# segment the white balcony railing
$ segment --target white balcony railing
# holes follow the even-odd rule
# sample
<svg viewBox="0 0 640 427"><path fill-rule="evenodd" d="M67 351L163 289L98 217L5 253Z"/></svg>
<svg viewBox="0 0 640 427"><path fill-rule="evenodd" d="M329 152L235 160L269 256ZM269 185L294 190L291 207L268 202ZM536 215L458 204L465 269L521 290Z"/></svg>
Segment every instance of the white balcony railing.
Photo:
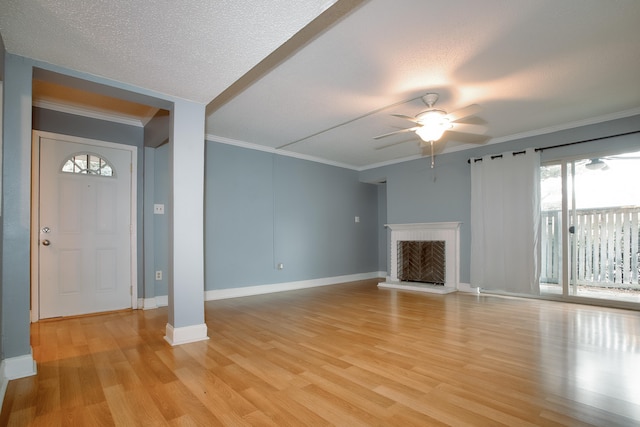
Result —
<svg viewBox="0 0 640 427"><path fill-rule="evenodd" d="M576 264L571 273L572 277L578 285L610 288L619 288L640 290L640 207L631 207L627 208L605 208L576 210L574 231L570 236L571 254L575 253ZM559 283L561 275L561 211L542 211L542 258L541 283Z"/></svg>

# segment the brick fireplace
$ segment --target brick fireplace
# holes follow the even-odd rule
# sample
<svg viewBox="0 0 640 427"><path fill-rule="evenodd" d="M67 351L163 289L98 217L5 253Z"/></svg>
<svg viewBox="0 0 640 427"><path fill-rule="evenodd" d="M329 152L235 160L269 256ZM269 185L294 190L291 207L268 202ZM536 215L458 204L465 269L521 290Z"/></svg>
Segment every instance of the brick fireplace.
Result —
<svg viewBox="0 0 640 427"><path fill-rule="evenodd" d="M459 271L460 267L459 252L459 236L460 222L440 222L436 223L388 224L385 226L390 230L389 241L389 274L385 282L377 284L381 288L403 289L444 294L457 291L459 283ZM413 279L414 275L408 276L404 273L405 265L410 265L412 270L426 271L425 279ZM406 257L414 253L418 258L408 261ZM444 252L444 261L437 256L440 251ZM432 262L444 264L442 265L427 265ZM441 278L442 273L440 269L444 270L444 278ZM421 244L417 242L432 242L427 244ZM429 279L437 276L437 280Z"/></svg>

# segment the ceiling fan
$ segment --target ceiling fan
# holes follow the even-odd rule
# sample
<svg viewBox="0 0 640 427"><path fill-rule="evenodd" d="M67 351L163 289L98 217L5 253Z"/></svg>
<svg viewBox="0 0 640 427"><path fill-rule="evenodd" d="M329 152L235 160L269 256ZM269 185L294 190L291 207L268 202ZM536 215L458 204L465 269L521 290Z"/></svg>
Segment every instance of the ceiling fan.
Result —
<svg viewBox="0 0 640 427"><path fill-rule="evenodd" d="M483 134L487 131L485 126L465 123L459 123L460 120L476 114L481 108L476 104L473 104L448 114L445 110L433 108L440 96L436 93L428 93L421 98L428 108L428 109L419 113L415 117L399 114L391 114L395 117L401 118L413 122L416 126L391 132L374 137L376 140L400 133L413 132L421 139L420 148L426 148L428 143L431 148L431 167L434 168L433 143L441 138L445 132L449 131L472 134ZM397 144L408 142L403 141ZM382 148L391 146L389 145Z"/></svg>
<svg viewBox="0 0 640 427"><path fill-rule="evenodd" d="M584 165L587 169L592 170L609 170L609 164L605 160L609 161L620 160L636 160L640 159L640 157L634 156L609 156L607 157L602 157L592 158L587 161Z"/></svg>

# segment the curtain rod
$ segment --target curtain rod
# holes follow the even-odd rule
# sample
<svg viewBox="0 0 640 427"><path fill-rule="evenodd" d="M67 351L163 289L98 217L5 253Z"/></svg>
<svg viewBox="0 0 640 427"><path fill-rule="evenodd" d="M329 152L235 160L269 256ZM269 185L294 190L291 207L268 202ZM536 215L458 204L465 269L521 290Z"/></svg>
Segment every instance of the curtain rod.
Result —
<svg viewBox="0 0 640 427"><path fill-rule="evenodd" d="M545 147L535 148L535 152L558 148L590 142L612 138L617 137L640 133L640 130L633 131L612 135L584 140L567 143L561 144ZM491 156L491 159L497 158L501 158L502 154ZM526 151L519 151L517 152L513 152L513 155L522 154ZM482 161L482 158L476 158L472 160L475 162ZM466 162L470 164L472 159L468 159Z"/></svg>

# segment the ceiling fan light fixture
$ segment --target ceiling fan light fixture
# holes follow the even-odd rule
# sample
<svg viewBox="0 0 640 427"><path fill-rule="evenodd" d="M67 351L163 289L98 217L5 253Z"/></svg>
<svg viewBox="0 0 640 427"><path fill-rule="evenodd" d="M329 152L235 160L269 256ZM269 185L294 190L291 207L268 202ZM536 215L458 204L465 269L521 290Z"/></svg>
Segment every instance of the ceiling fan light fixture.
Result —
<svg viewBox="0 0 640 427"><path fill-rule="evenodd" d="M606 167L606 163L602 160L598 158L595 158L590 160L586 165L585 163L585 167L590 170L597 170L602 169Z"/></svg>
<svg viewBox="0 0 640 427"><path fill-rule="evenodd" d="M414 132L424 141L436 141L440 139L446 130L451 129L452 125L447 117L445 112L441 110L430 110L419 114L416 118L421 126Z"/></svg>

